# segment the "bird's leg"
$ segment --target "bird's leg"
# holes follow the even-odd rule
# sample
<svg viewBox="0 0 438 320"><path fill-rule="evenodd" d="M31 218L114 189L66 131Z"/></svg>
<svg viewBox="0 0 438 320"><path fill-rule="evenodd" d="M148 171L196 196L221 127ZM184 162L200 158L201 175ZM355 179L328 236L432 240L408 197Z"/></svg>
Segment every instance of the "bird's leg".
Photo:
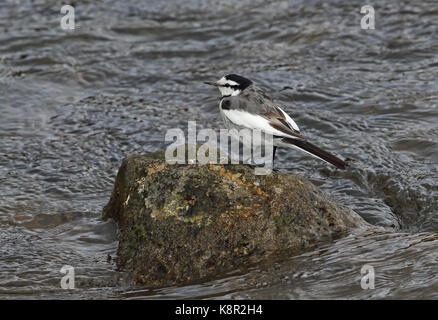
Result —
<svg viewBox="0 0 438 320"><path fill-rule="evenodd" d="M279 170L275 169L275 155L277 147L278 146L273 146L273 152L272 165L272 169L273 171L277 171Z"/></svg>

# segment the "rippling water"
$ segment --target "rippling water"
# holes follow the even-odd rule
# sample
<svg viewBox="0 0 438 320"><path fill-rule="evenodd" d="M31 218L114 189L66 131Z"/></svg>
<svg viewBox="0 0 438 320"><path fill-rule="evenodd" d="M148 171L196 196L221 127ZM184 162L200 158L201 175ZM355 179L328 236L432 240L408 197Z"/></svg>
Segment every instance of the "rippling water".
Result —
<svg viewBox="0 0 438 320"><path fill-rule="evenodd" d="M438 298L438 157L438 3L434 1L379 1L376 5L376 30L360 30L362 1L199 1L76 1L76 30L64 31L59 26L62 1L5 0L0 6L0 298L273 298L290 299L323 298ZM351 207L369 222L387 228L385 232L356 234L298 256L286 257L189 286L154 289L128 286L113 262L117 247L117 226L100 220L101 209L109 198L118 166L126 155L163 149L166 129L177 127L186 128L188 120L196 120L199 127L221 128L217 106L219 94L201 83L232 72L245 75L268 89L300 126L303 133L323 147L356 160L353 170L340 172L302 153L279 149L277 161L280 169L304 175L340 201ZM59 287L62 265L75 266L77 289L67 293ZM376 276L375 290L360 289L361 267L365 264L374 265Z"/></svg>

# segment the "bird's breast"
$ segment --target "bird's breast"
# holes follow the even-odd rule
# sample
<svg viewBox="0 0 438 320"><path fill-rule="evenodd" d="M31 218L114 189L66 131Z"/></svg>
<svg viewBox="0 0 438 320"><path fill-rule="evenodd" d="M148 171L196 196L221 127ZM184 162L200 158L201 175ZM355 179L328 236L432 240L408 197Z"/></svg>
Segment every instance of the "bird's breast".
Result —
<svg viewBox="0 0 438 320"><path fill-rule="evenodd" d="M230 108L231 102L227 99L221 99L221 100L219 104L219 108L222 110L229 110Z"/></svg>

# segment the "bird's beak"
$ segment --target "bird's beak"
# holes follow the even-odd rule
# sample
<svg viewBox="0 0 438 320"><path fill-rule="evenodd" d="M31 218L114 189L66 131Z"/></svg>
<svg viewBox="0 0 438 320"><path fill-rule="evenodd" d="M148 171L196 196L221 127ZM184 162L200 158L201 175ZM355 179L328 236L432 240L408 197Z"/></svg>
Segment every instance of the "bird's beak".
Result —
<svg viewBox="0 0 438 320"><path fill-rule="evenodd" d="M218 86L218 83L216 82L204 82L205 84L214 86Z"/></svg>

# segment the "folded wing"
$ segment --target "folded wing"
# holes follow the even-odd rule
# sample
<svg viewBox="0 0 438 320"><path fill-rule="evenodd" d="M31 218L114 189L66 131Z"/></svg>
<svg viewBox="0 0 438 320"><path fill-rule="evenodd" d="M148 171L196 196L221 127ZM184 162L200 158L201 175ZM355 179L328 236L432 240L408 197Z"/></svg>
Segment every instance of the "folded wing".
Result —
<svg viewBox="0 0 438 320"><path fill-rule="evenodd" d="M242 101L236 97L224 98L227 99L227 108L222 108L222 112L230 121L239 126L251 129L259 129L265 133L280 137L299 139L305 139L301 135L298 127L291 117L286 114L280 107L273 105L269 105L261 106L257 109L253 107L249 106L247 102Z"/></svg>

